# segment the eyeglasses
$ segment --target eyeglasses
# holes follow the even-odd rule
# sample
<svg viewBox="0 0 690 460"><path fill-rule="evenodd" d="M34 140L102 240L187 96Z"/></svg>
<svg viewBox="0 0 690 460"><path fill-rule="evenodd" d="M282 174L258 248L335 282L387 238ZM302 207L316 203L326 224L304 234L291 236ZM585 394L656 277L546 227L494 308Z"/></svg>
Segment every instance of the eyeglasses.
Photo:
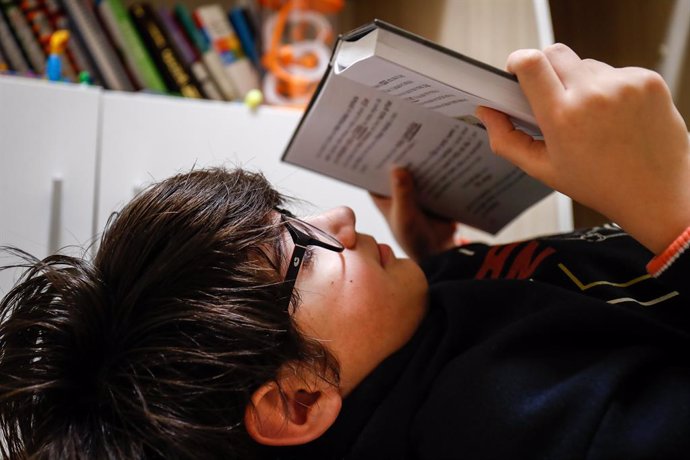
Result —
<svg viewBox="0 0 690 460"><path fill-rule="evenodd" d="M281 219L290 235L294 244L294 248L291 256L289 260L289 266L284 281L284 289L289 293L288 302L289 308L289 298L293 290L298 274L303 262L305 253L308 247L314 246L338 253L344 251L344 246L334 237L315 226L294 217L288 212L280 209Z"/></svg>

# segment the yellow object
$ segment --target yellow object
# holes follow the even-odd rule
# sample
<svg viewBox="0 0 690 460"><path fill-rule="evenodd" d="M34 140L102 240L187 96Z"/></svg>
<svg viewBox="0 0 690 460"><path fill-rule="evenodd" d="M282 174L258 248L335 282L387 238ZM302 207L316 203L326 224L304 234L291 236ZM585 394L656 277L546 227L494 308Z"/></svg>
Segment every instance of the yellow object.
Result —
<svg viewBox="0 0 690 460"><path fill-rule="evenodd" d="M263 94L260 90L256 89L252 89L246 93L244 100L245 105L252 109L254 109L261 105L263 101Z"/></svg>
<svg viewBox="0 0 690 460"><path fill-rule="evenodd" d="M50 39L49 46L50 54L63 54L66 44L69 39L70 35L68 30L61 29L56 31L52 34Z"/></svg>

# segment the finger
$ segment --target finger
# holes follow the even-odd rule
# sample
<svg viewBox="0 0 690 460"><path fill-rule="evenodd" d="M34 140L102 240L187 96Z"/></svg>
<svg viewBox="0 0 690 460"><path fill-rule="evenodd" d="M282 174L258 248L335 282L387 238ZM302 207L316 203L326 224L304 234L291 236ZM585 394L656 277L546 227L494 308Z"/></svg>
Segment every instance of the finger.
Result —
<svg viewBox="0 0 690 460"><path fill-rule="evenodd" d="M564 86L567 89L575 85L584 78L588 78L590 72L588 67L584 65L580 57L570 48L560 43L548 46L544 49L544 53Z"/></svg>
<svg viewBox="0 0 690 460"><path fill-rule="evenodd" d="M617 84L619 85L623 82L627 83L627 88L636 87L645 92L653 92L658 96L663 95L671 99L671 91L661 75L657 72L646 68L632 66L615 69L617 78Z"/></svg>
<svg viewBox="0 0 690 460"><path fill-rule="evenodd" d="M401 223L406 223L414 219L415 215L419 210L417 206L414 190L414 184L412 176L408 171L402 168L396 168L391 172L392 180L392 203L391 212L396 215L396 219Z"/></svg>
<svg viewBox="0 0 690 460"><path fill-rule="evenodd" d="M583 64L589 69L591 73L600 73L608 71L614 70L614 67L610 65L600 61L593 59L586 58L582 60Z"/></svg>
<svg viewBox="0 0 690 460"><path fill-rule="evenodd" d="M542 117L547 117L550 110L558 105L564 94L565 89L560 79L543 52L536 50L519 50L512 53L508 58L507 69L516 75L525 94L538 120Z"/></svg>
<svg viewBox="0 0 690 460"><path fill-rule="evenodd" d="M541 179L546 169L547 152L544 142L535 140L529 135L516 129L508 117L501 112L485 107L478 107L476 115L483 123L487 130L492 150L498 155L506 159L534 177Z"/></svg>

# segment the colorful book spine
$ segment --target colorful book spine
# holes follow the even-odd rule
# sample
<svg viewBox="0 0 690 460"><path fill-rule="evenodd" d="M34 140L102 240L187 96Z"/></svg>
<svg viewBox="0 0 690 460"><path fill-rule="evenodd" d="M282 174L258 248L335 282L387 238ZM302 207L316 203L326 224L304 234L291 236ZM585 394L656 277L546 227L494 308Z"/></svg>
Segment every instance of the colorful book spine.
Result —
<svg viewBox="0 0 690 460"><path fill-rule="evenodd" d="M97 2L97 7L106 26L110 31L115 42L142 87L152 91L165 92L166 86L152 59L137 32L125 7L120 0L101 0Z"/></svg>
<svg viewBox="0 0 690 460"><path fill-rule="evenodd" d="M160 7L157 12L159 20L168 39L187 70L196 78L205 97L215 100L222 100L223 98L210 75L200 56L187 40L179 26L175 20L173 13L167 7Z"/></svg>
<svg viewBox="0 0 690 460"><path fill-rule="evenodd" d="M132 91L134 87L128 76L124 67L117 54L100 28L97 18L87 3L82 0L62 0L64 9L67 13L72 25L72 32L78 33L89 52L103 80L104 85L108 88L116 90Z"/></svg>
<svg viewBox="0 0 690 460"><path fill-rule="evenodd" d="M228 16L229 19L239 39L246 56L249 58L256 68L260 68L260 58L256 39L256 28L253 27L248 13L245 7L238 6L232 8Z"/></svg>
<svg viewBox="0 0 690 460"><path fill-rule="evenodd" d="M249 90L260 87L258 74L250 61L244 54L237 36L221 6L217 4L199 6L194 12L194 18L198 26L208 36L212 49L217 52L240 97L243 98Z"/></svg>
<svg viewBox="0 0 690 460"><path fill-rule="evenodd" d="M152 8L149 4L137 2L130 6L129 10L135 26L155 63L156 63L169 90L174 93L178 93L186 97L199 98L203 97L197 83L192 75L185 70L180 60L176 55L171 45L164 35Z"/></svg>
<svg viewBox="0 0 690 460"><path fill-rule="evenodd" d="M230 101L238 98L238 94L218 55L211 47L208 39L196 25L188 8L184 5L178 3L174 8L174 13L176 18L189 39L201 55L203 63L206 65L212 78L218 87L224 99Z"/></svg>
<svg viewBox="0 0 690 460"><path fill-rule="evenodd" d="M16 71L22 73L26 73L30 71L30 65L24 56L20 47L15 39L2 11L0 9L0 41L6 62L6 64L10 70Z"/></svg>
<svg viewBox="0 0 690 460"><path fill-rule="evenodd" d="M46 56L36 38L35 38L30 26L19 7L14 1L8 0L2 0L0 3L6 16L8 22L21 48L22 48L33 71L38 74L43 74L45 69Z"/></svg>

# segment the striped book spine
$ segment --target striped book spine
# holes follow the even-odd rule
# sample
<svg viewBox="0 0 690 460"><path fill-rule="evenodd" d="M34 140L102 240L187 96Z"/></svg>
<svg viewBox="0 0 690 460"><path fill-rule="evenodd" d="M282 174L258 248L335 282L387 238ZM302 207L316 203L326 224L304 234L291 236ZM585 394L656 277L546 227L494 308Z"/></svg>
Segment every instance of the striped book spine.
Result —
<svg viewBox="0 0 690 460"><path fill-rule="evenodd" d="M6 62L10 69L22 73L30 72L30 67L12 33L9 25L6 21L4 14L0 10L0 42L5 56Z"/></svg>
<svg viewBox="0 0 690 460"><path fill-rule="evenodd" d="M17 5L12 2L7 1L3 1L4 12L13 31L18 40L19 44L23 50L33 71L38 74L44 74L46 57L39 43L35 37L25 17Z"/></svg>
<svg viewBox="0 0 690 460"><path fill-rule="evenodd" d="M158 16L169 40L180 58L183 64L195 77L199 84L202 91L207 98L215 100L224 100L210 75L200 56L185 38L184 33L177 24L171 11L165 7L158 8Z"/></svg>
<svg viewBox="0 0 690 460"><path fill-rule="evenodd" d="M120 0L101 0L98 4L98 8L112 35L133 72L137 77L144 88L155 91L166 92L166 87L161 76L137 32L125 7Z"/></svg>
<svg viewBox="0 0 690 460"><path fill-rule="evenodd" d="M134 24L153 59L156 63L166 84L171 92L177 92L186 97L197 98L203 97L195 79L190 73L186 71L163 32L154 11L149 4L138 2L131 5L129 9Z"/></svg>
<svg viewBox="0 0 690 460"><path fill-rule="evenodd" d="M72 31L79 33L100 72L105 86L111 89L117 90L132 91L134 87L127 75L122 63L101 29L93 12L83 0L62 0L65 9L73 25Z"/></svg>

